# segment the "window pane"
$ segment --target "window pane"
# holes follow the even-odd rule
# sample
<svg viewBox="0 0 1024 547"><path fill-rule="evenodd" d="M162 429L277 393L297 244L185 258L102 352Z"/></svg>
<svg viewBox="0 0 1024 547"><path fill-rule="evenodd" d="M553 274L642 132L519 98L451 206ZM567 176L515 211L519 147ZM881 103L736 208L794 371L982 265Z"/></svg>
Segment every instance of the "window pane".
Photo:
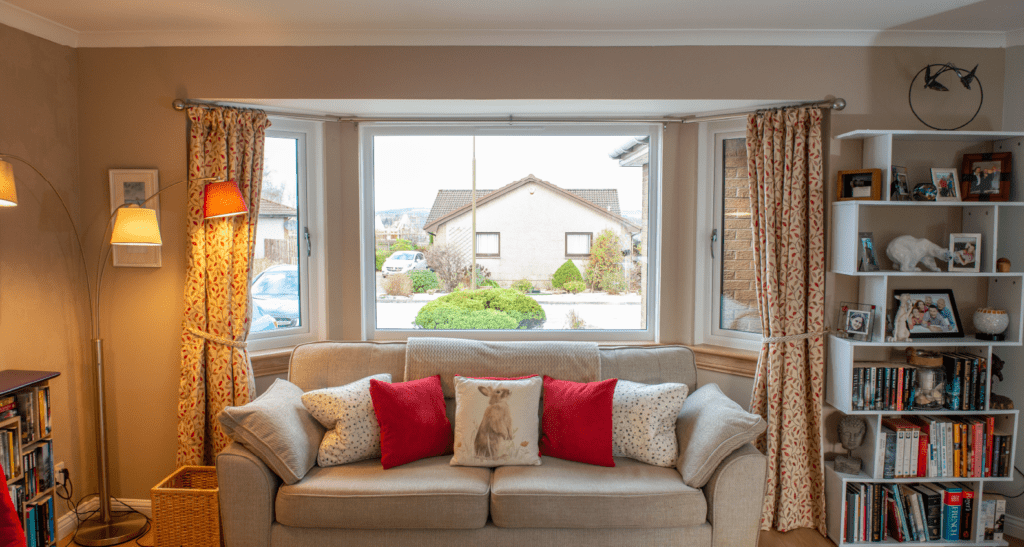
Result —
<svg viewBox="0 0 1024 547"><path fill-rule="evenodd" d="M298 140L293 138L267 137L264 155L264 171L254 253L252 295L253 308L250 332L261 332L301 326L298 242Z"/></svg>
<svg viewBox="0 0 1024 547"><path fill-rule="evenodd" d="M719 232L722 236L721 270L722 274L721 284L719 329L755 333L762 333L755 292L754 267L750 219L751 215L747 169L746 145L744 138L723 139L722 192L723 215Z"/></svg>
<svg viewBox="0 0 1024 547"><path fill-rule="evenodd" d="M476 218L472 211L474 136L418 135L372 135L374 224L377 274L375 315L377 329L613 329L636 330L645 329L646 256L641 241L646 241L649 137L599 136L493 135L476 136ZM398 258L402 249L423 251L426 263L418 264ZM501 289L509 292L460 295L474 284L472 262L476 263L475 285L484 290ZM478 255L471 256L474 232Z"/></svg>

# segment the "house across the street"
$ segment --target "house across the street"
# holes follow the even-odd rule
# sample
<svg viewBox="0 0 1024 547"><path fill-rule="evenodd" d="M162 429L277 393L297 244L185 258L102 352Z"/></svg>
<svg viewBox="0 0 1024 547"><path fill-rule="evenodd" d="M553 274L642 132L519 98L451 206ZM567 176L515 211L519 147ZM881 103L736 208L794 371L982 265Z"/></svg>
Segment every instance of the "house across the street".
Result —
<svg viewBox="0 0 1024 547"><path fill-rule="evenodd" d="M621 216L617 189L564 189L530 175L496 190L477 190L477 263L490 271L492 278L505 286L522 279L528 279L536 286L547 287L556 269L568 259L573 260L582 272L590 253L591 246L602 231L607 229L619 236L619 246L628 256L633 236L641 231L641 226ZM469 264L472 245L471 190L455 190L441 189L438 193L423 230L434 235L434 245L449 245L460 251ZM624 256L623 261L627 268L631 261Z"/></svg>

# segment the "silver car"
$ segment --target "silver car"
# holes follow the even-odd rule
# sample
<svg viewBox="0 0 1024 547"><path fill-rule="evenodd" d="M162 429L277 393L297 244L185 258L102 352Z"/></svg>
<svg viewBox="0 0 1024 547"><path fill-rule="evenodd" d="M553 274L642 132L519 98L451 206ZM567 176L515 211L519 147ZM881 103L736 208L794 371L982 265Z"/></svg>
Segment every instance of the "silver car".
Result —
<svg viewBox="0 0 1024 547"><path fill-rule="evenodd" d="M407 273L413 270L421 270L427 268L427 264L422 252L414 251L398 251L386 259L382 266L381 271L383 277L386 278L389 274Z"/></svg>

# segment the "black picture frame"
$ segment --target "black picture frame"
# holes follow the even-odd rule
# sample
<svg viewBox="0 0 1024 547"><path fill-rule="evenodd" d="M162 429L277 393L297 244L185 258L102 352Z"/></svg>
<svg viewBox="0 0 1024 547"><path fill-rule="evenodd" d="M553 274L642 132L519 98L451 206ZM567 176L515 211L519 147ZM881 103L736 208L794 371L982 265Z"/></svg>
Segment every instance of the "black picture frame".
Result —
<svg viewBox="0 0 1024 547"><path fill-rule="evenodd" d="M935 319L922 319L926 328L931 331L921 331L922 324L908 325L911 339L940 338L957 338L966 336L953 293L952 289L894 289L893 296L897 310L904 294L910 295L911 303L920 309L923 304L926 310L924 314L931 315L930 310L933 308L937 310L937 315L948 320L949 314L953 318L951 330L934 331L934 325ZM946 314L939 309L939 300L943 301L943 308L949 309L950 313ZM948 301L948 306L944 304Z"/></svg>

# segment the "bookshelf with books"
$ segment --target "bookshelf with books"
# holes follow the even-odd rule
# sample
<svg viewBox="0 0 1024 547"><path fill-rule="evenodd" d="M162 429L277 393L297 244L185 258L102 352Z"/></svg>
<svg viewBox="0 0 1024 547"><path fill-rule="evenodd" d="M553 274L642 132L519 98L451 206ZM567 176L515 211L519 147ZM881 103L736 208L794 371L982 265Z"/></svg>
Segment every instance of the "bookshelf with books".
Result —
<svg viewBox="0 0 1024 547"><path fill-rule="evenodd" d="M0 375L0 466L7 477L7 487L18 512L30 547L47 547L56 545L55 482L49 380L59 375L55 372L20 370L1 370Z"/></svg>
<svg viewBox="0 0 1024 547"><path fill-rule="evenodd" d="M1017 234L1024 228L1024 205L1019 188L1013 187L1008 201L901 201L892 182L908 174L911 184L932 182L930 167L959 166L964 154L991 154L1020 149L1021 132L853 131L837 138L862 142L862 166L882 171L883 199L834 202L830 230L830 269L835 275L830 291L836 301L857 302L853 310L877 309L863 334L837 333L829 337L825 402L843 415L860 417L866 424L863 443L851 453L863 463L858 474L839 473L834 462L825 462L828 534L837 545L924 542L929 545L1003 546L1001 513L1005 511L1005 499L985 491L988 484L1012 481L1019 411L1004 409L992 400L993 378L1000 353L1021 346L1024 339L1024 258ZM888 243L903 234L929 240L944 249L955 235L981 235L974 256L976 271L960 271L936 258L939 271L898 272L885 253ZM949 330L936 328L907 340L896 340L892 329L900 302L897 297L905 292L931 296L926 305L948 315L957 314ZM975 332L972 314L983 307L1004 310L1010 324L1001 337L989 340ZM1019 373L1009 361L1003 373ZM862 245L864 234L870 234L870 245ZM1024 183L1019 170L1014 185ZM1009 258L1010 268L998 259Z"/></svg>

